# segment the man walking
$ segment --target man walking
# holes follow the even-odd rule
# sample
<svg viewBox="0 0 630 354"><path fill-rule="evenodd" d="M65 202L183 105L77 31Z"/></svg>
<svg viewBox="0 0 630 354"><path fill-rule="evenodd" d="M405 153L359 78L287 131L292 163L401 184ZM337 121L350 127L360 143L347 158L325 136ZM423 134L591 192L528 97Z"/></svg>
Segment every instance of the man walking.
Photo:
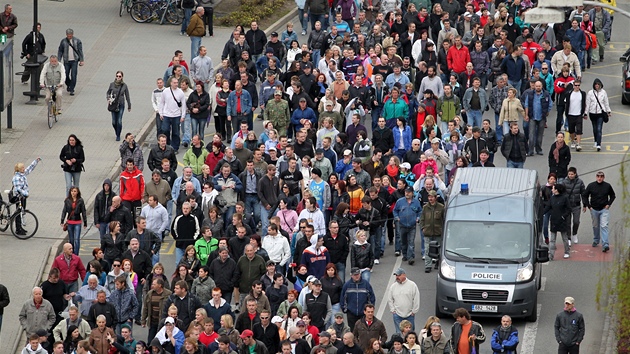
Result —
<svg viewBox="0 0 630 354"><path fill-rule="evenodd" d="M580 222L581 202L581 196L586 190L584 182L578 177L577 170L575 167L569 167L567 176L562 183L564 184L571 209L571 214L568 215L571 220L571 243L578 243L578 239L577 235Z"/></svg>
<svg viewBox="0 0 630 354"><path fill-rule="evenodd" d="M211 83L214 79L214 69L213 64L211 58L207 54L207 48L204 46L199 46L199 55L193 58L191 62L190 71L191 78L194 82L201 81L204 85L205 91L208 92L211 86ZM193 133L197 133L194 130Z"/></svg>
<svg viewBox="0 0 630 354"><path fill-rule="evenodd" d="M351 330L354 330L355 325L361 317L362 311L366 305L375 303L376 299L375 294L369 282L368 282L361 277L361 270L355 267L351 269L351 279L346 282L343 287L340 299L341 310L347 315L347 322Z"/></svg>
<svg viewBox="0 0 630 354"><path fill-rule="evenodd" d="M202 38L205 33L205 26L202 18L204 14L204 8L200 6L196 8L196 12L191 16L190 21L186 29L186 34L190 37L191 43L191 60L195 61L194 60L200 52L199 51L201 44ZM191 71L192 73L192 66Z"/></svg>
<svg viewBox="0 0 630 354"><path fill-rule="evenodd" d="M429 202L423 206L423 208L420 219L420 223L424 237L424 241L425 245L429 245L432 241L436 241L439 245L443 230L444 220L444 205L437 202L437 192L431 189L428 193L428 198ZM425 273L431 273L432 259L428 255L425 259ZM437 268L438 263L436 263Z"/></svg>
<svg viewBox="0 0 630 354"><path fill-rule="evenodd" d="M575 301L573 297L565 297L565 305L563 311L556 315L554 327L556 340L558 343L558 354L575 354L579 353L579 348L585 333L585 324L583 315L576 310L574 305Z"/></svg>
<svg viewBox="0 0 630 354"><path fill-rule="evenodd" d="M570 148L575 148L578 152L582 150L580 144L583 131L583 119L587 119L586 110L586 92L580 89L581 84L581 80L575 80L572 85L572 91L565 90L564 94L562 95L562 99L567 114L568 128L570 134L571 142Z"/></svg>
<svg viewBox="0 0 630 354"><path fill-rule="evenodd" d="M74 96L75 87L77 82L77 78L78 66L84 66L84 58L82 44L81 40L74 37L74 31L70 28L66 30L66 38L62 39L59 46L57 57L59 58L63 58L66 75L65 83L68 91L71 96Z"/></svg>
<svg viewBox="0 0 630 354"><path fill-rule="evenodd" d="M482 123L482 116L488 104L487 94L484 88L481 87L481 80L477 77L473 77L472 87L468 88L464 94L462 101L462 106L466 113L469 121L473 127L481 127Z"/></svg>
<svg viewBox="0 0 630 354"><path fill-rule="evenodd" d="M171 145L176 153L178 152L180 141L180 121L183 122L183 119L186 115L185 93L179 88L179 80L176 78L171 78L170 87L162 91L162 98L159 103L159 110L162 128L161 126L161 132L167 136L167 144Z"/></svg>
<svg viewBox="0 0 630 354"><path fill-rule="evenodd" d="M388 302L389 309L392 313L395 328L399 331L400 323L404 320L411 322L412 330L415 330L415 314L418 313L420 305L420 294L416 283L408 279L406 275L406 271L402 268L398 268L393 274L396 278L396 280L390 287Z"/></svg>
<svg viewBox="0 0 630 354"><path fill-rule="evenodd" d="M416 229L416 224L420 219L422 209L420 203L414 196L414 192L412 187L407 187L405 190L405 197L398 199L395 205L393 213L394 215L394 219L400 235L400 240L396 239L396 243L395 248L401 250L395 252L396 257L403 253L403 261L409 260L409 264L413 265L415 256L414 249L414 245Z"/></svg>
<svg viewBox="0 0 630 354"><path fill-rule="evenodd" d="M547 118L553 104L549 93L543 90L542 82L536 81L534 84L534 90L528 91L523 104L525 111L524 121L529 122L529 147L528 156L534 156L534 152L538 155L543 155L542 148L543 135Z"/></svg>
<svg viewBox="0 0 630 354"><path fill-rule="evenodd" d="M583 211L584 213L587 207L591 213L593 229L593 240L592 247L598 247L601 236L602 251L606 252L610 249L608 237L609 230L608 226L609 222L609 209L616 197L615 193L611 185L604 181L605 177L603 170L596 173L596 181L592 182L587 186L585 191L582 195Z"/></svg>
<svg viewBox="0 0 630 354"><path fill-rule="evenodd" d="M519 131L519 127L517 122L510 122L510 131L504 135L501 147L501 152L507 161L506 168L523 168L527 155L527 141L524 134Z"/></svg>

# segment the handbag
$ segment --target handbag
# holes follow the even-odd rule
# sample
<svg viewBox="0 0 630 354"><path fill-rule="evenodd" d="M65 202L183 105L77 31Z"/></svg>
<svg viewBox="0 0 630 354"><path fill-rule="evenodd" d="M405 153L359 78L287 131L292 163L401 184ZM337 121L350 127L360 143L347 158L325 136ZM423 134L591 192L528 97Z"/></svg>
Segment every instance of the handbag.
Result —
<svg viewBox="0 0 630 354"><path fill-rule="evenodd" d="M595 97L598 104L602 112L601 114L603 115L603 121L604 123L608 123L610 117L609 116L604 110L600 102L596 93L594 92L593 91L594 97Z"/></svg>
<svg viewBox="0 0 630 354"><path fill-rule="evenodd" d="M67 231L68 229L68 222L66 222L68 221L64 222L63 227L62 226L63 230L63 231ZM75 210L73 209L69 215L68 218L69 220L72 216L73 218L74 212Z"/></svg>
<svg viewBox="0 0 630 354"><path fill-rule="evenodd" d="M121 86L117 93L116 97L113 101L108 104L108 111L117 113L120 109L119 105L118 100L120 96L120 93L122 89L122 86Z"/></svg>

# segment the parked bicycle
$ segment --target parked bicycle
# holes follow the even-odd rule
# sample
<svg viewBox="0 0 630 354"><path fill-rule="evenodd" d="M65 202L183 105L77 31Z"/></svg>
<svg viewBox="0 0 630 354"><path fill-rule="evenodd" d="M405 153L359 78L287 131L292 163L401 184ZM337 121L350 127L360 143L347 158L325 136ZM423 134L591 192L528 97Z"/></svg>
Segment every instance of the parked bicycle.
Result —
<svg viewBox="0 0 630 354"><path fill-rule="evenodd" d="M22 199L11 190L5 190L4 192L8 197L8 203L3 200L0 195L0 231L6 231L10 226L12 234L19 239L25 240L30 238L38 231L38 220L34 213L26 209L22 208ZM21 222L21 228L17 228L17 222Z"/></svg>
<svg viewBox="0 0 630 354"><path fill-rule="evenodd" d="M129 14L131 12L131 8L134 1L135 0L121 0L120 4L119 17L122 17L122 15L125 9Z"/></svg>
<svg viewBox="0 0 630 354"><path fill-rule="evenodd" d="M132 5L130 14L133 20L140 23L146 23L159 20L159 24L164 24L165 21L174 25L178 25L182 23L183 19L183 10L176 7L176 0L144 0L134 2Z"/></svg>

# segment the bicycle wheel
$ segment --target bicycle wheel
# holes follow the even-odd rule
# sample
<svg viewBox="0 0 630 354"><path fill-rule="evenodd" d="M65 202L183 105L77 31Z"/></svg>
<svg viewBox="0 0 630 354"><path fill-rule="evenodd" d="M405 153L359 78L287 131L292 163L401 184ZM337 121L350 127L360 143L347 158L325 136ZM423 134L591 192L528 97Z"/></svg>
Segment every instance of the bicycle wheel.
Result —
<svg viewBox="0 0 630 354"><path fill-rule="evenodd" d="M18 238L23 240L31 238L38 230L38 219L33 213L28 210L23 210L21 213L21 227L18 229L17 225L16 225L18 213L14 214L10 221L11 226L11 230L14 236ZM24 232L17 232L22 231Z"/></svg>
<svg viewBox="0 0 630 354"><path fill-rule="evenodd" d="M48 119L48 123L49 129L51 129L54 123L55 115L54 109L55 109L53 105L53 100L51 99L48 103L48 113L47 111Z"/></svg>
<svg viewBox="0 0 630 354"><path fill-rule="evenodd" d="M11 218L9 204L5 203L6 202L1 202L0 205L0 231L4 232L8 229L10 222Z"/></svg>
<svg viewBox="0 0 630 354"><path fill-rule="evenodd" d="M178 12L176 7L172 4L170 5L169 5L166 11L165 18L165 20L169 23L173 25L178 25L182 23L183 21L183 16L181 20L180 20Z"/></svg>
<svg viewBox="0 0 630 354"><path fill-rule="evenodd" d="M148 21L151 18L152 12L151 8L145 3L141 2L136 2L132 4L130 14L133 20L139 23L143 23Z"/></svg>

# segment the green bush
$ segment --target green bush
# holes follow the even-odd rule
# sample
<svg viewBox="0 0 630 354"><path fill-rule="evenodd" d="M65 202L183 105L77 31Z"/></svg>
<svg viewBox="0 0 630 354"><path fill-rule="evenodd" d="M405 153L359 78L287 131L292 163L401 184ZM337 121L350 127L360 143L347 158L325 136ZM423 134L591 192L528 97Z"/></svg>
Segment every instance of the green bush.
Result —
<svg viewBox="0 0 630 354"><path fill-rule="evenodd" d="M242 0L240 7L228 15L219 19L220 24L226 26L234 26L238 24L248 24L254 21L258 21L271 15L277 10L283 7L285 0L273 0L269 1L261 0Z"/></svg>

